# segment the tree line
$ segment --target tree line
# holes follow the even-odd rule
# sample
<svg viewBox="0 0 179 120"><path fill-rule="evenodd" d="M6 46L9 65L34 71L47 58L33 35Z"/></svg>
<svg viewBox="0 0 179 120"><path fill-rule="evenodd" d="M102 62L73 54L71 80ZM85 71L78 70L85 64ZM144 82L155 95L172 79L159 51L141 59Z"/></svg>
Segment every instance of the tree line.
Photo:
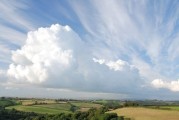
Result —
<svg viewBox="0 0 179 120"><path fill-rule="evenodd" d="M6 110L4 107L0 107L0 120L128 120L130 119L126 119L122 116L118 117L116 113L106 113L107 110L108 109L104 107L99 109L93 108L86 112L82 112L78 111L71 114L62 113L50 115L51 114L40 114L32 112L28 112L18 111L14 109L10 110Z"/></svg>

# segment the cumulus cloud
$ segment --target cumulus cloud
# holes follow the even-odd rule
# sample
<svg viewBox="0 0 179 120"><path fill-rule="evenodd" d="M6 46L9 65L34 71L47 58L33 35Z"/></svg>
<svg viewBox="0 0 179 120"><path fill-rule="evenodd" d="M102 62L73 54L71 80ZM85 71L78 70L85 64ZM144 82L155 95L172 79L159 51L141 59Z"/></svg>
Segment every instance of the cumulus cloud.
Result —
<svg viewBox="0 0 179 120"><path fill-rule="evenodd" d="M46 28L40 28L36 31L32 31L28 33L26 42L21 48L17 50L12 52L12 59L13 63L10 64L7 73L10 79L9 81L15 83L29 83L39 85L44 87L53 88L67 89L83 91L110 92L120 92L124 93L127 92L131 92L140 89L141 85L143 84L143 80L141 79L137 68L125 61L121 60L114 61L99 59L94 58L93 52L91 52L89 46L68 26L63 26L56 24Z"/></svg>
<svg viewBox="0 0 179 120"><path fill-rule="evenodd" d="M161 79L156 79L152 81L152 85L156 88L165 88L175 92L178 92L179 90L179 80L175 81L170 81L168 82Z"/></svg>
<svg viewBox="0 0 179 120"><path fill-rule="evenodd" d="M126 72L137 70L133 65L129 65L129 63L125 61L118 59L120 60L114 61L107 61L103 59L99 59L93 58L93 61L99 63L100 64L104 64L110 68L108 69L113 69L115 71L128 71Z"/></svg>
<svg viewBox="0 0 179 120"><path fill-rule="evenodd" d="M69 66L70 65L70 61L72 61L72 50L70 49L64 48L66 47L64 41L68 42L68 38L66 34L69 34L70 37L77 37L72 33L74 32L70 32L70 28L67 26L63 27L57 24L53 25L49 28L39 28L37 31L29 32L27 38L25 45L20 49L15 51L13 51L12 56L13 63L9 66L8 73L9 76L13 76L14 77L18 80L27 80L28 82L35 83L42 82L48 79L48 73L50 72L50 68L54 67L55 66L61 67L61 70ZM65 35L66 39L63 38Z"/></svg>
<svg viewBox="0 0 179 120"><path fill-rule="evenodd" d="M178 18L178 8L176 2L161 1L157 2L143 1L138 2L121 0L121 1L114 0L94 1L83 1L67 2L70 8L65 6L57 7L53 9L54 14L42 14L41 9L37 10L35 16L27 13L33 10L34 5L38 8L38 4L34 4L29 2L19 2L15 1L10 3L1 0L0 5L2 24L0 23L1 40L0 41L0 60L2 69L7 69L8 78L8 82L13 84L5 84L14 87L21 85L42 86L46 88L63 89L86 91L129 93L135 97L138 92L138 97L142 96L140 93L147 89L151 89L151 94L158 96L161 93L168 95L172 93L161 92L156 93L155 89L151 88L151 82L153 79L152 85L157 88L167 88L173 91L177 91L178 81L163 81L179 76L178 69L179 48L178 46L179 40L178 30L176 26ZM40 26L44 26L57 21L67 24L73 21L72 27L80 34L80 38L69 26L54 25L44 28L40 28L35 31L31 31ZM0 82L7 80L6 71L0 72ZM11 50L16 50L12 52L12 61L10 60ZM27 30L32 32L28 32L26 42L25 40ZM169 4L173 9L167 10ZM146 96L150 92L146 92L142 95ZM49 3L45 4L44 8L48 7ZM141 86L148 86L146 87L141 90ZM153 80L156 78L161 78L161 80ZM169 91L165 89L160 89L161 91ZM69 21L69 16L74 18ZM145 79L145 84L141 76ZM55 4L60 4L60 1ZM176 92L173 96L176 97ZM50 13L48 11L43 13ZM13 21L11 20L17 18Z"/></svg>

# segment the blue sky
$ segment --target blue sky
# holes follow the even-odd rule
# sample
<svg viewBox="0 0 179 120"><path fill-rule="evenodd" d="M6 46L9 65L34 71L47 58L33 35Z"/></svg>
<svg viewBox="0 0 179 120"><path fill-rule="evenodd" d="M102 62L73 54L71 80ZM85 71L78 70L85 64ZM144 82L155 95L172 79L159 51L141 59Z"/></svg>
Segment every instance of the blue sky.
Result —
<svg viewBox="0 0 179 120"><path fill-rule="evenodd" d="M179 42L179 4L178 0L140 0L136 1L130 0L85 0L87 1L79 0L75 1L65 0L55 0L51 1L43 0L30 0L26 1L10 0L11 1L1 0L0 3L0 78L0 96L38 97L67 98L80 98L84 99L91 98L122 99L179 99L179 63L179 50L178 46Z"/></svg>

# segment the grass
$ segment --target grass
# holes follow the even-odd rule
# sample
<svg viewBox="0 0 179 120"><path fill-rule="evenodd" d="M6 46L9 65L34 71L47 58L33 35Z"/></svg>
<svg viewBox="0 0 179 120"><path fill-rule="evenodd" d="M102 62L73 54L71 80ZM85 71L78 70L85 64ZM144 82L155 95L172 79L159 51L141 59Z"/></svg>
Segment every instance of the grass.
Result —
<svg viewBox="0 0 179 120"><path fill-rule="evenodd" d="M95 103L102 104L106 104L110 101L104 100L97 100L95 101L93 102Z"/></svg>
<svg viewBox="0 0 179 120"><path fill-rule="evenodd" d="M35 105L33 106L39 107L48 108L60 110L70 111L70 109L71 105L66 103L62 104L64 103L59 103L61 104L51 104L39 105Z"/></svg>
<svg viewBox="0 0 179 120"><path fill-rule="evenodd" d="M89 110L91 108L98 108L102 107L102 105L93 103L85 102L71 102L71 104L79 108L78 112L79 111L84 112Z"/></svg>
<svg viewBox="0 0 179 120"><path fill-rule="evenodd" d="M175 110L179 111L179 106L160 106L161 109L166 109Z"/></svg>
<svg viewBox="0 0 179 120"><path fill-rule="evenodd" d="M66 113L71 113L71 111L67 108L69 108L68 104L67 106L59 104L55 104L49 105L51 104L47 104L45 105L33 105L29 106L19 105L14 106L6 107L6 109L13 109L13 108L20 111L31 112L39 113L44 114L49 113L47 114L51 114Z"/></svg>
<svg viewBox="0 0 179 120"><path fill-rule="evenodd" d="M41 100L35 99L31 99L33 100L21 100L19 101L23 104L21 105L32 105L36 103L40 104L38 103L44 103L48 104L57 103L53 100L43 100L39 99Z"/></svg>
<svg viewBox="0 0 179 120"><path fill-rule="evenodd" d="M77 111L85 112L89 110L91 108L81 108Z"/></svg>
<svg viewBox="0 0 179 120"><path fill-rule="evenodd" d="M84 102L72 102L70 103L78 107L83 108L93 108L91 107L95 108L99 108L103 106L102 105L93 103L90 103L86 102L88 103Z"/></svg>
<svg viewBox="0 0 179 120"><path fill-rule="evenodd" d="M31 99L33 100L21 100L19 101L23 104L21 105L19 105L6 107L6 109L13 109L13 108L17 110L28 112L33 112L45 114L46 113L52 114L63 113L61 112L66 113L72 113L72 106L75 106L77 111L86 111L90 109L91 108L98 108L102 107L102 105L88 102L73 102L75 101L67 102L58 102L51 100L37 100Z"/></svg>
<svg viewBox="0 0 179 120"><path fill-rule="evenodd" d="M29 100L21 100L19 101L23 104L21 105L30 105L35 103L35 101Z"/></svg>
<svg viewBox="0 0 179 120"><path fill-rule="evenodd" d="M138 107L129 107L127 108L122 108L111 111L109 112L113 112L116 113L120 116L127 116L125 117L131 118L135 120L178 120L179 118L179 112L177 111L163 110L157 109L153 109Z"/></svg>

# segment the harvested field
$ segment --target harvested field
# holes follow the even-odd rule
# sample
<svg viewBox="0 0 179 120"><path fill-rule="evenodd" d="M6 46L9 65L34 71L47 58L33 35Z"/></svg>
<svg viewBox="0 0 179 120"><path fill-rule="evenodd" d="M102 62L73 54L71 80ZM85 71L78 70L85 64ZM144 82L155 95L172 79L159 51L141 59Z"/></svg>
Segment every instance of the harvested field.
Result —
<svg viewBox="0 0 179 120"><path fill-rule="evenodd" d="M111 111L109 112L113 112L116 113L120 116L124 116L130 118L132 118L132 120L178 120L179 118L179 111L167 110L152 109L148 108L136 107L130 107L126 108L122 108Z"/></svg>

